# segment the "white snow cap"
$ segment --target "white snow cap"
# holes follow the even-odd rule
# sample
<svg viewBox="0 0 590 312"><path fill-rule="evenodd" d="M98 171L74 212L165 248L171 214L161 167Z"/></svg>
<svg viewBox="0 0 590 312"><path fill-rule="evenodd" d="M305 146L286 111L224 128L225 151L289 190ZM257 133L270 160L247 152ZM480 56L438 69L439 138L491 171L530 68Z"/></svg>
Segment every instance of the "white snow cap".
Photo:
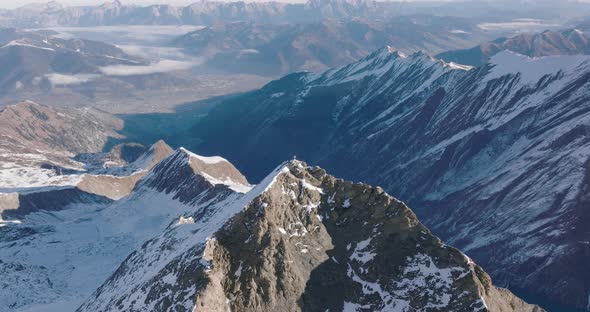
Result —
<svg viewBox="0 0 590 312"><path fill-rule="evenodd" d="M495 55L489 60L489 64L493 66L492 70L488 74L484 82L490 81L508 75L520 74L520 83L524 85L529 85L537 83L540 79L547 75L554 75L560 72L566 75L571 74L579 69L586 68L590 65L590 56L584 55L562 55L539 57L530 57L506 50Z"/></svg>

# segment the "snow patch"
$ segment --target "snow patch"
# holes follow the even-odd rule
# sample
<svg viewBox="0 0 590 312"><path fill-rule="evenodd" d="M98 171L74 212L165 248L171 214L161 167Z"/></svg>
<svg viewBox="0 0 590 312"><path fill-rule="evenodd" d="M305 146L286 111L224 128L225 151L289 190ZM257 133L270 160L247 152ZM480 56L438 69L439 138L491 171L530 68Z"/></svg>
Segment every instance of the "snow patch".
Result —
<svg viewBox="0 0 590 312"><path fill-rule="evenodd" d="M41 47L30 44L19 40L13 40L1 47L1 48L5 48L13 46L18 46L27 47L44 50L51 51L55 51L54 49L45 47Z"/></svg>
<svg viewBox="0 0 590 312"><path fill-rule="evenodd" d="M373 260L376 255L375 253L368 250L371 240L371 238L369 238L365 240L357 243L352 255L350 257L351 260L355 260L358 261L363 264L363 265L372 260Z"/></svg>
<svg viewBox="0 0 590 312"><path fill-rule="evenodd" d="M304 179L301 179L302 186L310 190L318 192L321 194L324 194L323 189L315 186L311 184Z"/></svg>
<svg viewBox="0 0 590 312"><path fill-rule="evenodd" d="M193 217L190 217L186 218L182 216L180 216L178 221L176 225L194 224L195 222Z"/></svg>
<svg viewBox="0 0 590 312"><path fill-rule="evenodd" d="M242 273L243 268L242 267L243 263L244 262L240 261L238 269L235 271L234 275L236 278L240 278Z"/></svg>

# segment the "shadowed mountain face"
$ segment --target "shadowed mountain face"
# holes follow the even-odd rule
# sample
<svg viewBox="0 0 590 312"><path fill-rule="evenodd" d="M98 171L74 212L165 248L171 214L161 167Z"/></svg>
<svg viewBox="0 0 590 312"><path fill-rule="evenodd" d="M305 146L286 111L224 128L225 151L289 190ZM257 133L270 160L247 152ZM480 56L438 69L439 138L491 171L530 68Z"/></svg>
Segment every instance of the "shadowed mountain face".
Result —
<svg viewBox="0 0 590 312"><path fill-rule="evenodd" d="M533 57L561 55L590 54L590 38L582 30L576 29L561 31L548 31L538 34L524 34L510 38L501 38L491 42L482 44L469 49L449 51L441 53L437 57L450 62L456 62L469 65L478 66L485 64L491 57L502 51L507 50L513 51L517 53Z"/></svg>
<svg viewBox="0 0 590 312"><path fill-rule="evenodd" d="M302 73L290 75L269 84L260 90L229 99L214 108L189 131L176 134L202 153L223 154L254 180L260 179L272 164L293 156L314 161L347 178L383 185L385 189L410 203L433 231L469 254L486 268L500 283L569 305L585 308L590 287L587 283L588 242L590 237L585 225L588 219L587 203L588 147L588 101L586 89L590 75L590 60L588 56L556 56L534 59L509 52L498 53L486 65L475 69L439 61L421 53L405 56L385 49L349 65L319 74Z"/></svg>
<svg viewBox="0 0 590 312"><path fill-rule="evenodd" d="M186 50L190 53L206 59L205 67L214 70L237 73L253 73L273 76L299 71L321 71L353 62L386 44L390 45L403 52L410 52L418 50L424 50L435 53L459 47L467 47L483 40L489 40L491 35L478 28L476 23L467 19L448 17L413 16L409 17L398 17L384 21L366 21L358 19L349 21L327 20L320 23L302 24L259 24L251 22L224 23L200 29L177 38L173 44Z"/></svg>

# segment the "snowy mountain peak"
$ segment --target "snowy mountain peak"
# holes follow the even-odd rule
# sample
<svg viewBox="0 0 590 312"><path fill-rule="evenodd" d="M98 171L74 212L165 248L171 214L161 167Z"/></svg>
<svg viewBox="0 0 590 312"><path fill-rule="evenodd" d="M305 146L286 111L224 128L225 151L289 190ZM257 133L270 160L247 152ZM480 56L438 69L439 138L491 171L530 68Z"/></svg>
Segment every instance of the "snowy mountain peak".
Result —
<svg viewBox="0 0 590 312"><path fill-rule="evenodd" d="M408 56L407 55L396 49L390 46L385 47L377 50L372 53L371 53L362 59L360 60L377 59L385 59L405 58Z"/></svg>
<svg viewBox="0 0 590 312"><path fill-rule="evenodd" d="M192 153L184 148L180 148L156 165L152 169L145 179L138 184L140 188L147 186L163 191L168 192L183 193L186 199L192 199L192 189L198 184L202 188L207 188L207 186L201 185L204 180L211 188L220 185L228 188L235 192L241 193L245 193L249 191L251 187L246 178L228 161L220 157L205 157Z"/></svg>
<svg viewBox="0 0 590 312"><path fill-rule="evenodd" d="M167 144L162 140L160 140L155 143L151 145L149 149L135 160L131 165L134 169L139 170L149 170L159 162L174 152L174 150Z"/></svg>
<svg viewBox="0 0 590 312"><path fill-rule="evenodd" d="M472 67L453 63L446 63L422 51L416 52L408 56L388 46L372 53L357 62L325 72L320 78L321 84L334 84L361 80L367 77L373 77L373 79L383 78L387 79L393 76L423 72L428 72L434 79L439 76L449 71L456 70L466 71L472 69Z"/></svg>
<svg viewBox="0 0 590 312"><path fill-rule="evenodd" d="M180 217L176 226L149 241L125 260L114 273L77 311L142 311L147 304L155 310L178 311L355 311L363 309L373 311L429 310L476 311L489 309L493 311L542 311L517 298L508 291L494 287L489 277L480 267L456 249L445 245L421 224L409 208L377 187L337 179L318 167L312 167L298 161L290 161L280 165L249 193L214 205L201 217L197 214Z"/></svg>

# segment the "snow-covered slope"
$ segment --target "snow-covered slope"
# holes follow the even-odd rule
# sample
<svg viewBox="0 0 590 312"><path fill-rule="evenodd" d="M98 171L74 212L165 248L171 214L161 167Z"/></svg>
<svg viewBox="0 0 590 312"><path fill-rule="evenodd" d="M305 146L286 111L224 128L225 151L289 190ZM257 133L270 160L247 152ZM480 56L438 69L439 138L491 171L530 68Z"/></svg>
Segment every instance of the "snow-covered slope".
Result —
<svg viewBox="0 0 590 312"><path fill-rule="evenodd" d="M76 202L71 194L63 194L56 190L44 190L69 202L65 204L58 203L57 210L52 201L38 199L35 209L0 224L0 271L2 275L0 286L4 290L0 296L0 311L72 311L106 279L132 251L140 247L147 240L158 234L184 216L192 215L220 202L240 196L231 189L239 185L242 191L250 187L247 181L233 181L228 185L210 182L212 175L219 169L217 164L203 164L198 168L193 167L191 161L202 158L181 148L157 164L140 180L131 194L117 201L108 200ZM223 172L229 176L236 177L242 174L228 171ZM21 207L24 196L20 193Z"/></svg>
<svg viewBox="0 0 590 312"><path fill-rule="evenodd" d="M427 226L444 239L462 249L485 267L499 283L569 305L586 308L590 291L589 250L590 233L586 228L588 217L588 164L590 157L590 106L590 56L559 56L529 58L508 51L497 54L486 65L472 69L442 62L420 53L405 57L388 49L383 49L356 63L318 75L307 73L293 74L271 83L259 90L228 100L214 109L187 134L193 143L198 136L200 151L222 154L233 160L248 176L258 179L270 168L268 164L295 155L300 158L313 161L344 177L382 185L388 191L411 204Z"/></svg>
<svg viewBox="0 0 590 312"><path fill-rule="evenodd" d="M447 311L543 311L537 307L526 304L506 290L494 287L486 273L458 250L445 245L422 225L405 205L384 193L382 189L335 179L319 168L293 161L281 165L244 196L233 196L193 211L169 225L162 234L148 241L128 257L108 280L80 307L78 311L238 311L424 311L432 309Z"/></svg>

